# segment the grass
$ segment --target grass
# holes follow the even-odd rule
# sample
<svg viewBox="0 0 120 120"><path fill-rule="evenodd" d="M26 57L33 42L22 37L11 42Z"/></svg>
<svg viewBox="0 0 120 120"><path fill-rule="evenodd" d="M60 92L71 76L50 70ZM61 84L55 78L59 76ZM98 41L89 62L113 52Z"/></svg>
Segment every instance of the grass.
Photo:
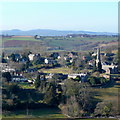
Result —
<svg viewBox="0 0 120 120"><path fill-rule="evenodd" d="M29 84L30 83L18 83L19 86L24 89L34 89L34 86Z"/></svg>
<svg viewBox="0 0 120 120"><path fill-rule="evenodd" d="M69 51L74 50L78 51L81 50L86 51L84 50L89 50L95 47L96 46L104 41L105 42L109 42L113 40L117 40L117 37L103 37L105 36L99 37L92 37L94 38L86 37L82 38L78 37L70 38L59 37L61 36L57 37L51 37L53 36L49 37L51 36L47 37L42 38L44 39L38 40L34 39L34 37L28 37L30 38L24 37L19 37L7 38L3 38L3 42L9 41L12 40L19 40L23 41L21 40L28 41L34 41L38 42L37 41L41 42L45 44L45 46L53 48L59 47L63 49L59 49L61 50L65 50ZM100 43L98 43L99 41Z"/></svg>
<svg viewBox="0 0 120 120"><path fill-rule="evenodd" d="M70 68L60 67L61 68L48 69L43 69L41 70L45 73L64 73L62 74L72 73L73 72Z"/></svg>
<svg viewBox="0 0 120 120"><path fill-rule="evenodd" d="M52 108L42 108L42 109L28 110L28 116L27 114L27 110L23 110L15 111L12 112L7 115L8 114L4 115L3 114L3 118L27 118L25 117L32 118L64 118L66 117L62 114L61 114L59 110L55 108L51 109Z"/></svg>
<svg viewBox="0 0 120 120"><path fill-rule="evenodd" d="M21 40L34 41L39 41L37 40L32 37L26 38L28 37L14 37L12 38L5 38L1 39L4 41L2 42L13 40Z"/></svg>
<svg viewBox="0 0 120 120"><path fill-rule="evenodd" d="M98 92L99 95L95 97L102 100L115 100L119 97L117 96L118 94L118 88L112 87L110 88L103 88L95 89L94 91Z"/></svg>
<svg viewBox="0 0 120 120"><path fill-rule="evenodd" d="M92 90L98 93L97 94L95 97L96 97L96 98L101 100L102 101L113 101L113 103L117 104L118 107L118 93L120 85L116 85L117 82L113 82L115 83L111 83L114 85L111 87L109 87L109 86L105 88L100 88L96 89L96 88Z"/></svg>

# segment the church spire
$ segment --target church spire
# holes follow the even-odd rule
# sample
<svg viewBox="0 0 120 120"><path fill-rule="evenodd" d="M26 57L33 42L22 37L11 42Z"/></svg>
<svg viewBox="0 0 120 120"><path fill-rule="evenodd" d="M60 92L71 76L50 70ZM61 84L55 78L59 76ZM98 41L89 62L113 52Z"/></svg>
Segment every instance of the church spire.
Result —
<svg viewBox="0 0 120 120"><path fill-rule="evenodd" d="M96 65L98 68L98 63L101 63L100 50L100 48L97 49L97 54Z"/></svg>

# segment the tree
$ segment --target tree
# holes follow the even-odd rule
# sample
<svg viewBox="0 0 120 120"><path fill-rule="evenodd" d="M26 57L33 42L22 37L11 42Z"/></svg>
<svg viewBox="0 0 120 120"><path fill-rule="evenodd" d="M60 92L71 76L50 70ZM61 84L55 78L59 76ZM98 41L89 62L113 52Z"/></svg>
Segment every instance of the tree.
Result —
<svg viewBox="0 0 120 120"><path fill-rule="evenodd" d="M113 61L113 63L117 65L119 63L118 54L118 53L114 56Z"/></svg>
<svg viewBox="0 0 120 120"><path fill-rule="evenodd" d="M5 57L4 51L2 54L1 62L3 63L7 63L7 60L3 57Z"/></svg>
<svg viewBox="0 0 120 120"><path fill-rule="evenodd" d="M116 110L113 109L113 104L109 101L102 101L104 102L99 102L96 107L95 110L94 114L96 115L94 116L105 116L107 117L113 114L111 113Z"/></svg>
<svg viewBox="0 0 120 120"><path fill-rule="evenodd" d="M73 80L76 81L80 82L81 81L81 77L79 76L78 76Z"/></svg>
<svg viewBox="0 0 120 120"><path fill-rule="evenodd" d="M35 88L38 88L39 87L41 82L40 79L40 75L38 74L36 79L34 83Z"/></svg>
<svg viewBox="0 0 120 120"><path fill-rule="evenodd" d="M12 84L12 83L8 85L7 90L9 92L12 94L18 93L20 91L20 87L16 84Z"/></svg>
<svg viewBox="0 0 120 120"><path fill-rule="evenodd" d="M2 72L2 77L6 78L7 82L11 81L11 77L12 79L10 72L4 72L3 74Z"/></svg>
<svg viewBox="0 0 120 120"><path fill-rule="evenodd" d="M95 77L89 77L88 80L91 85L96 85Z"/></svg>
<svg viewBox="0 0 120 120"><path fill-rule="evenodd" d="M71 117L76 117L76 115L72 114L70 114L74 111L70 111L73 109L73 105L72 104L70 105L67 104L71 101L72 98L74 101L75 106L77 103L78 107L74 109L76 109L78 109L76 110L80 112L77 112L77 116L79 116L79 117L83 115L84 113L92 111L90 112L92 112L94 108L94 104L93 106L94 103L92 102L93 98L93 94L91 94L91 89L89 85L90 84L84 83L80 83L76 81L71 80L67 80L64 82L64 86L62 87L63 91L63 102L62 104L61 102L61 107L63 103L64 104L65 108L65 109L69 110L67 111L67 115L71 115ZM62 106L61 109L63 109ZM76 98L73 98L74 97Z"/></svg>
<svg viewBox="0 0 120 120"><path fill-rule="evenodd" d="M75 96L72 96L68 98L67 97L66 104L62 104L59 106L64 114L71 117L79 117L80 115L80 108ZM81 111L82 111L82 110L81 109Z"/></svg>
<svg viewBox="0 0 120 120"><path fill-rule="evenodd" d="M15 55L13 52L11 55L11 60L15 62L16 62Z"/></svg>
<svg viewBox="0 0 120 120"><path fill-rule="evenodd" d="M55 84L50 84L50 88L46 91L44 98L44 102L49 105L56 106L58 105L58 101L57 97L56 88Z"/></svg>
<svg viewBox="0 0 120 120"><path fill-rule="evenodd" d="M108 81L106 78L102 77L99 78L101 83L102 84Z"/></svg>
<svg viewBox="0 0 120 120"><path fill-rule="evenodd" d="M96 76L91 76L88 78L88 83L89 81L90 85L94 85L103 84L108 81L106 78L102 77L96 77L98 76L94 77Z"/></svg>

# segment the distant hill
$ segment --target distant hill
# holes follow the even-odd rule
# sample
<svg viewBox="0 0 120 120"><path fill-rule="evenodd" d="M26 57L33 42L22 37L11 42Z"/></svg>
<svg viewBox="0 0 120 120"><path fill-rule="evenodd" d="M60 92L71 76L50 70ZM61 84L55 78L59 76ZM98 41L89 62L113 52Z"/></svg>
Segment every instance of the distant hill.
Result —
<svg viewBox="0 0 120 120"><path fill-rule="evenodd" d="M6 34L11 35L31 35L32 36L36 35L45 36L65 36L69 34L84 34L99 35L117 35L117 33L102 32L98 32L84 31L62 31L58 30L44 29L36 29L25 31L24 31L17 29L14 29L10 30L6 30L0 31L0 34L8 35Z"/></svg>

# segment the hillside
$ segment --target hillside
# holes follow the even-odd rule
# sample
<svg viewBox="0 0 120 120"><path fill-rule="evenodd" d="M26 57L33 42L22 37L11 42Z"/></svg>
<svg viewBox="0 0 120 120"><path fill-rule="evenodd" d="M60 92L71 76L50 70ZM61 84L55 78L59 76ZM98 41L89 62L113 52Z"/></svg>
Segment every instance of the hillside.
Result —
<svg viewBox="0 0 120 120"><path fill-rule="evenodd" d="M45 50L50 51L54 51L54 50L58 51L62 50L69 51L73 50L76 51L85 51L94 50L95 47L101 46L103 50L109 47L110 47L114 50L116 50L118 45L117 40L118 38L114 36L104 36L86 37L81 37L77 36L73 37L55 36L43 36L39 39L35 39L34 37L30 36L13 36L11 37L3 37L2 42L3 40L3 46L5 50L22 49L27 47L28 48L32 50L38 51L42 50L41 51Z"/></svg>
<svg viewBox="0 0 120 120"><path fill-rule="evenodd" d="M32 36L36 35L47 36L65 36L69 34L84 34L99 35L116 35L116 33L101 32L97 32L87 31L69 31L65 30L67 31L63 30L58 30L44 29L36 29L25 31L24 31L17 29L13 29L11 30L6 30L0 31L0 33L4 34L4 35L8 34L9 35L31 35Z"/></svg>

